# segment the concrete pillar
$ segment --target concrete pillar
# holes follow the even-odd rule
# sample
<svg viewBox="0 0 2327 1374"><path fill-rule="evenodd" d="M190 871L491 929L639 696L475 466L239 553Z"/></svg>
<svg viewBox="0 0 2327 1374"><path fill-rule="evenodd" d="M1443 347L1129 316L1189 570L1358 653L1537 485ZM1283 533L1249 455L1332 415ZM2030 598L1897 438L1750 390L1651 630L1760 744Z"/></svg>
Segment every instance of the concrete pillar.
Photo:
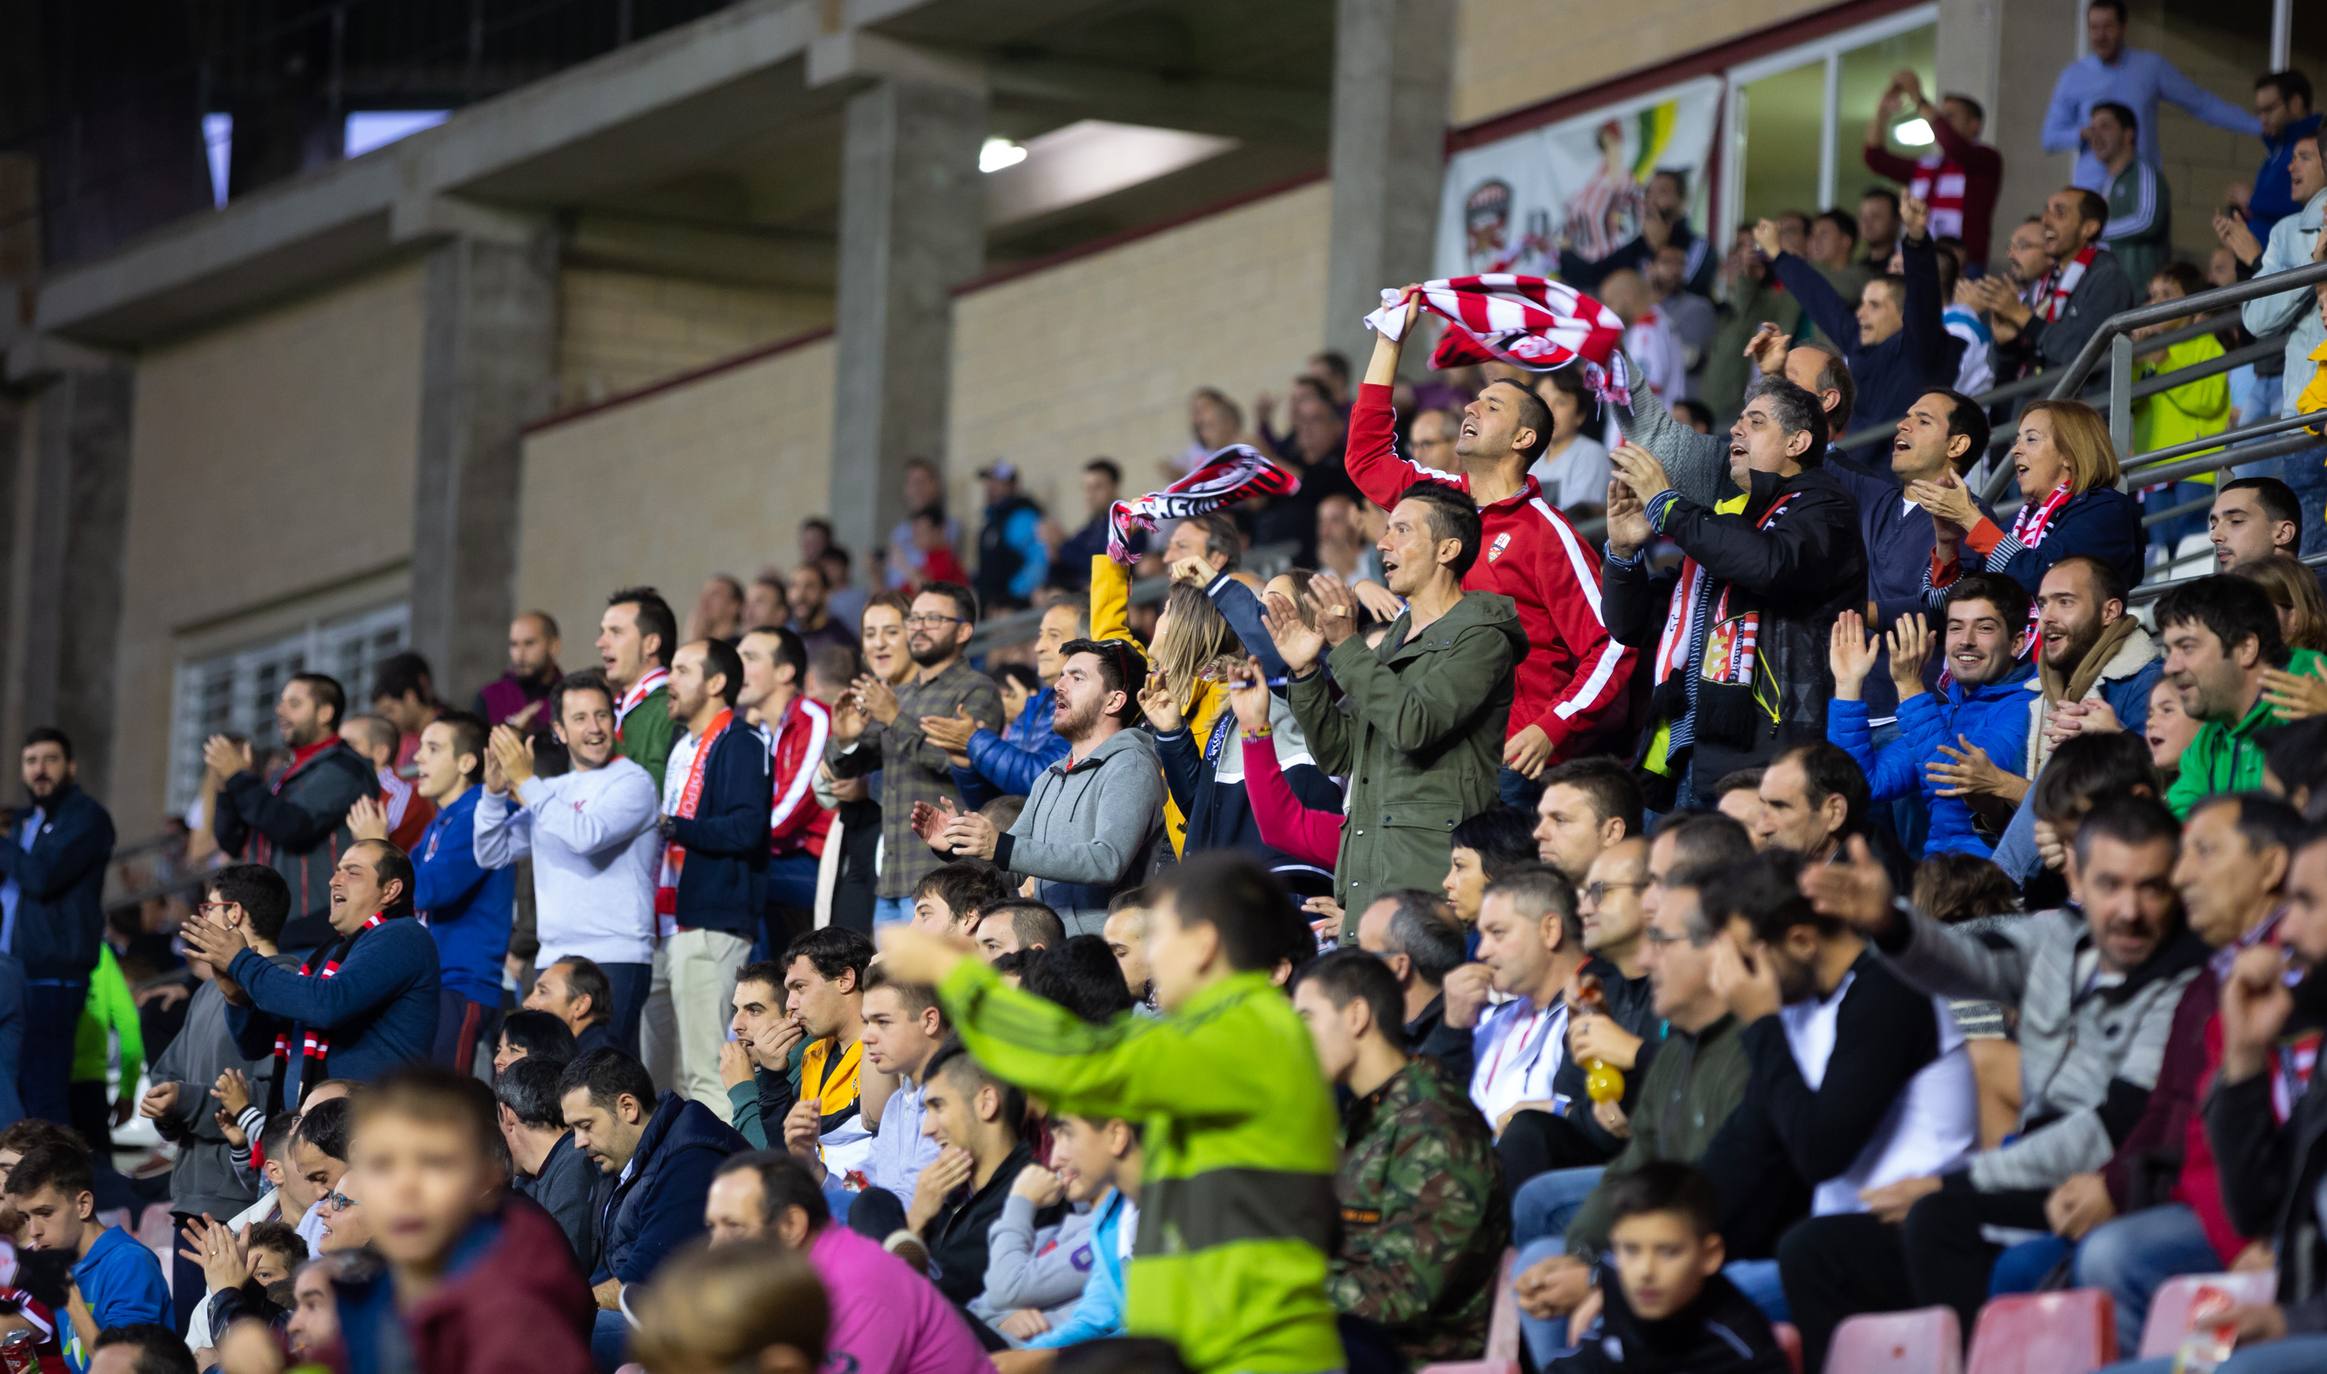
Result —
<svg viewBox="0 0 2327 1374"><path fill-rule="evenodd" d="M861 571L903 511L902 474L907 458L945 455L951 350L952 290L981 270L984 249L983 192L977 161L988 118L984 91L970 86L890 78L851 96L846 105L839 218L835 408L830 515L840 542L851 550Z"/></svg>
<svg viewBox="0 0 2327 1374"><path fill-rule="evenodd" d="M1332 201L1324 345L1350 353L1360 366L1369 342L1361 317L1377 306L1379 289L1431 276L1449 103L1455 6L1451 0L1337 0L1330 154Z"/></svg>
<svg viewBox="0 0 2327 1374"><path fill-rule="evenodd" d="M2075 58L2084 4L2077 0L1940 0L1935 71L1940 92L1964 92L1981 101L1988 114L1982 141L2007 151L1994 225L1994 257L1999 260L2013 226L2042 208L2045 197L2067 183L2074 164L2071 154L2041 154L2042 121L2059 71Z"/></svg>
<svg viewBox="0 0 2327 1374"><path fill-rule="evenodd" d="M15 404L0 403L0 471L7 475L10 499L0 502L10 547L7 569L7 651L0 663L0 729L11 752L24 729L53 724L73 737L82 783L101 799L108 794L114 709L114 664L122 601L122 544L125 531L132 424L133 373L127 364L111 363L34 378Z"/></svg>
<svg viewBox="0 0 2327 1374"><path fill-rule="evenodd" d="M412 510L411 639L432 665L439 695L456 703L504 669L507 624L512 613L522 425L546 412L553 400L558 286L555 239L546 231L510 242L459 236L433 249L426 268L421 408ZM369 684L349 684L351 692L369 691Z"/></svg>

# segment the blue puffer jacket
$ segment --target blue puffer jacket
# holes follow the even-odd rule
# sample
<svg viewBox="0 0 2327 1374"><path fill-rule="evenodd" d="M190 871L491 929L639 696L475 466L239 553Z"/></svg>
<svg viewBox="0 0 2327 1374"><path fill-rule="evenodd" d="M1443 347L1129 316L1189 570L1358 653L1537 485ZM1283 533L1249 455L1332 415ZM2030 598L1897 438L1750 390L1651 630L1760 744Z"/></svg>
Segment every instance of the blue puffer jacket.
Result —
<svg viewBox="0 0 2327 1374"><path fill-rule="evenodd" d="M1978 835L1969 805L1960 798L1939 797L1924 768L1929 761L1944 760L1938 746L1960 748L1959 735L1984 750L1999 767L2015 772L2021 768L2030 726L2026 682L2031 668L2022 663L2003 679L1972 689L1951 681L1945 699L1926 691L1901 702L1898 712L1899 735L1878 753L1872 745L1867 702L1836 700L1828 707L1828 739L1849 753L1867 775L1874 801L1884 802L1920 793L1929 807L1930 821L1925 856L1958 852L1990 858L1993 846Z"/></svg>
<svg viewBox="0 0 2327 1374"><path fill-rule="evenodd" d="M967 745L972 765L951 770L967 806L975 809L1000 796L1028 796L1036 779L1069 752L1069 742L1052 728L1056 689L1048 685L1028 699L1015 721L1001 733L982 728L974 732Z"/></svg>

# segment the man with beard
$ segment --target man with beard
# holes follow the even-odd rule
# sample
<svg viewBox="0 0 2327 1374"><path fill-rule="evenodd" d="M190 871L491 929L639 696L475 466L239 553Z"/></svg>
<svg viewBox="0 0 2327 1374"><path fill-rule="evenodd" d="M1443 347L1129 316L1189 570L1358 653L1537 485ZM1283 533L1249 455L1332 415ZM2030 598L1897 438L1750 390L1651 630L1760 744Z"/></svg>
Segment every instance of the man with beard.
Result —
<svg viewBox="0 0 2327 1374"><path fill-rule="evenodd" d="M2284 644L2275 607L2260 586L2244 578L2219 574L2174 588L2158 601L2157 619L2165 646L2164 676L2177 692L2184 712L2201 726L2183 752L2178 773L2164 798L2177 815L2187 815L2199 798L2261 788L2264 763L2253 735L2285 721L2277 707L2264 698L2265 675L2274 669L2304 677L2318 675L2321 654Z"/></svg>
<svg viewBox="0 0 2327 1374"><path fill-rule="evenodd" d="M2108 318L2137 304L2139 288L2100 240L2110 217L2107 200L2095 192L2069 185L2048 196L2040 219L2043 247L2055 265L2034 284L2029 300L2013 293L1997 278L1988 278L1981 303L1994 316L2000 353L2007 348L2038 368L2064 368Z"/></svg>
<svg viewBox="0 0 2327 1374"><path fill-rule="evenodd" d="M737 649L743 678L736 704L750 724L767 739L771 758L771 805L768 822L770 856L762 939L766 947L777 948L811 927L820 865L833 816L816 798L812 785L829 740L832 713L806 690L808 667L804 641L790 629L772 623L745 632Z"/></svg>
<svg viewBox="0 0 2327 1374"><path fill-rule="evenodd" d="M2144 1108L2168 1042L2174 1008L2208 956L2204 942L2183 929L2172 880L2180 836L2171 813L2149 798L2119 797L2099 803L2077 828L2068 871L2076 907L2034 915L1990 932L1951 931L1894 898L1895 886L1861 840L1852 840L1848 860L1805 868L1801 885L1819 913L1855 926L1905 982L1937 997L1990 999L2019 1012L2022 1094L2019 1130L2004 1145L1972 1155L1965 1167L1897 1179L1865 1194L1866 1213L1815 1218L1791 1230L1779 1246L1784 1287L1810 1363L1821 1364L1836 1327L1856 1313L1946 1304L1968 1329L1985 1299L1999 1246L1985 1237L1988 1227L2043 1228L2050 1193L2073 1175L2101 1166Z"/></svg>
<svg viewBox="0 0 2327 1374"><path fill-rule="evenodd" d="M557 662L561 636L555 619L544 611L526 611L513 618L508 633L508 671L479 690L475 711L490 727L506 723L532 733L546 733L549 724L543 706L562 674Z"/></svg>
<svg viewBox="0 0 2327 1374"><path fill-rule="evenodd" d="M212 830L222 853L270 865L283 875L292 892L292 917L281 938L285 948L300 949L327 942L332 935L324 919L334 865L354 839L345 822L353 803L380 791L373 766L338 736L345 709L345 692L335 678L300 672L283 684L275 710L277 742L291 751L290 765L269 781L255 769L251 745L218 734L206 740L202 757L218 788Z"/></svg>
<svg viewBox="0 0 2327 1374"><path fill-rule="evenodd" d="M1038 776L1017 821L1004 833L979 812L944 815L950 805L925 818L931 847L952 857L986 859L1005 871L1035 878L1037 898L1054 910L1070 934L1100 934L1115 895L1137 884L1150 869L1163 832L1163 783L1152 735L1130 727L1140 709L1137 698L1147 683L1144 659L1124 640L1075 640L1062 647L1063 664L1056 686L1053 728L1068 744L1068 753Z"/></svg>
<svg viewBox="0 0 2327 1374"><path fill-rule="evenodd" d="M107 809L77 787L77 766L69 736L51 726L29 731L20 754L21 774L31 801L26 810L0 812L0 949L22 963L25 978L21 1062L0 1071L14 1073L25 1114L63 1123L69 1120L67 1097L76 1031L103 935L103 887L116 835Z"/></svg>
<svg viewBox="0 0 2327 1374"><path fill-rule="evenodd" d="M856 680L837 708L826 761L841 780L879 773L883 848L874 917L876 925L911 920L913 894L921 879L942 862L915 831L915 810L952 804L956 794L949 757L923 733L922 720L930 716L966 717L991 729L1003 718L999 690L992 680L969 666L963 653L978 619L978 600L967 587L933 582L914 596L903 625L910 664L900 679L883 676L884 657L875 651L872 607L866 614L867 673Z"/></svg>
<svg viewBox="0 0 2327 1374"><path fill-rule="evenodd" d="M2025 646L2029 599L2018 583L1998 573L1967 574L1948 590L1943 658L1950 679L1944 696L1924 690L1930 636L1919 613L1904 615L1888 638L1892 678L1900 700L1897 737L1876 749L1861 688L1877 657L1876 643L1854 611L1837 619L1831 654L1837 692L1828 717L1828 739L1847 751L1867 776L1872 801L1882 803L1917 795L1927 804L1931 820L1923 856L1945 853L1991 854L1981 822L1996 830L2025 793L2028 780L2012 771L2020 765L2030 724L2021 684L2030 672L2018 657Z"/></svg>
<svg viewBox="0 0 2327 1374"><path fill-rule="evenodd" d="M1052 728L1056 685L1064 666L1064 645L1088 635L1088 600L1054 603L1040 618L1035 645L1035 668L1042 688L1029 696L1017 719L1004 729L982 728L966 715L930 716L921 720L922 730L930 743L948 754L964 800L972 809L998 796L1028 796L1040 774L1068 752L1068 739Z"/></svg>

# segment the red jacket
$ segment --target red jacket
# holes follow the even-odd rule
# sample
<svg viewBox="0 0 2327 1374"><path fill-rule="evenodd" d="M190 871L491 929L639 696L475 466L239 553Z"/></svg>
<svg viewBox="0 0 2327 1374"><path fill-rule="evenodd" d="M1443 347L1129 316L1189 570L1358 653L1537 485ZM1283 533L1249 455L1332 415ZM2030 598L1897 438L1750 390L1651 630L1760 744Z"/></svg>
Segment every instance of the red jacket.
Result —
<svg viewBox="0 0 2327 1374"><path fill-rule="evenodd" d="M1610 637L1601 610L1601 553L1585 542L1528 477L1521 492L1480 509L1486 547L1465 578L1464 589L1496 593L1514 600L1530 649L1518 667L1508 735L1536 724L1550 737L1553 762L1602 751L1629 752L1630 682L1638 654ZM1349 476L1370 500L1387 509L1411 483L1429 479L1470 492L1468 475L1426 468L1397 454L1390 387L1361 385L1350 415L1345 464Z"/></svg>
<svg viewBox="0 0 2327 1374"><path fill-rule="evenodd" d="M531 1200L512 1196L494 1213L481 1218L457 1241L446 1278L435 1291L399 1312L388 1275L339 1287L340 1344L323 1363L349 1374L374 1374L398 1348L409 1348L414 1368L433 1374L492 1374L518 1369L526 1374L588 1374L592 1368L588 1340L597 1305L556 1222Z"/></svg>
<svg viewBox="0 0 2327 1374"><path fill-rule="evenodd" d="M818 803L813 790L814 773L821 763L830 732L830 710L805 695L797 695L778 720L763 727L771 741L773 792L770 820L770 854L778 858L801 853L821 857L832 815Z"/></svg>

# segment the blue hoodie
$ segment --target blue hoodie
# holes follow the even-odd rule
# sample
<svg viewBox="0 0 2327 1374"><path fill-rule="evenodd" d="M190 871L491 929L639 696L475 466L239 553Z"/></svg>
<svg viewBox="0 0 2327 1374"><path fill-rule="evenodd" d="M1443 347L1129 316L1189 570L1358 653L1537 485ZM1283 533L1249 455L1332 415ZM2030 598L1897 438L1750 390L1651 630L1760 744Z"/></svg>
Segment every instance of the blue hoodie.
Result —
<svg viewBox="0 0 2327 1374"><path fill-rule="evenodd" d="M113 1327L141 1323L172 1324L171 1299L155 1253L119 1227L106 1227L87 1254L70 1268L71 1278L87 1302L99 1332ZM86 1370L94 1352L81 1348L77 1334L68 1334L64 1351L68 1365L75 1371ZM70 1322L60 1323L68 1333L74 1332Z"/></svg>
<svg viewBox="0 0 2327 1374"><path fill-rule="evenodd" d="M471 786L432 819L411 858L415 869L415 908L424 918L438 949L441 985L480 1005L498 1009L502 995L503 964L510 939L515 877L515 867L488 869L476 863L473 820L483 789Z"/></svg>
<svg viewBox="0 0 2327 1374"><path fill-rule="evenodd" d="M2002 679L1968 690L1959 682L1950 682L1945 699L1926 691L1901 702L1898 712L1899 734L1878 754L1872 744L1865 700L1834 700L1828 708L1827 739L1850 754L1867 775L1873 800L1880 803L1919 793L1926 800L1931 818L1924 854L1963 853L1990 858L1993 847L1978 834L1969 805L1963 799L1940 797L1925 771L1926 762L1943 759L1938 746L1957 748L1959 735L1983 749L1998 766L2015 773L2023 764L2030 725L2029 699L2025 685L2032 666L2020 662Z"/></svg>

